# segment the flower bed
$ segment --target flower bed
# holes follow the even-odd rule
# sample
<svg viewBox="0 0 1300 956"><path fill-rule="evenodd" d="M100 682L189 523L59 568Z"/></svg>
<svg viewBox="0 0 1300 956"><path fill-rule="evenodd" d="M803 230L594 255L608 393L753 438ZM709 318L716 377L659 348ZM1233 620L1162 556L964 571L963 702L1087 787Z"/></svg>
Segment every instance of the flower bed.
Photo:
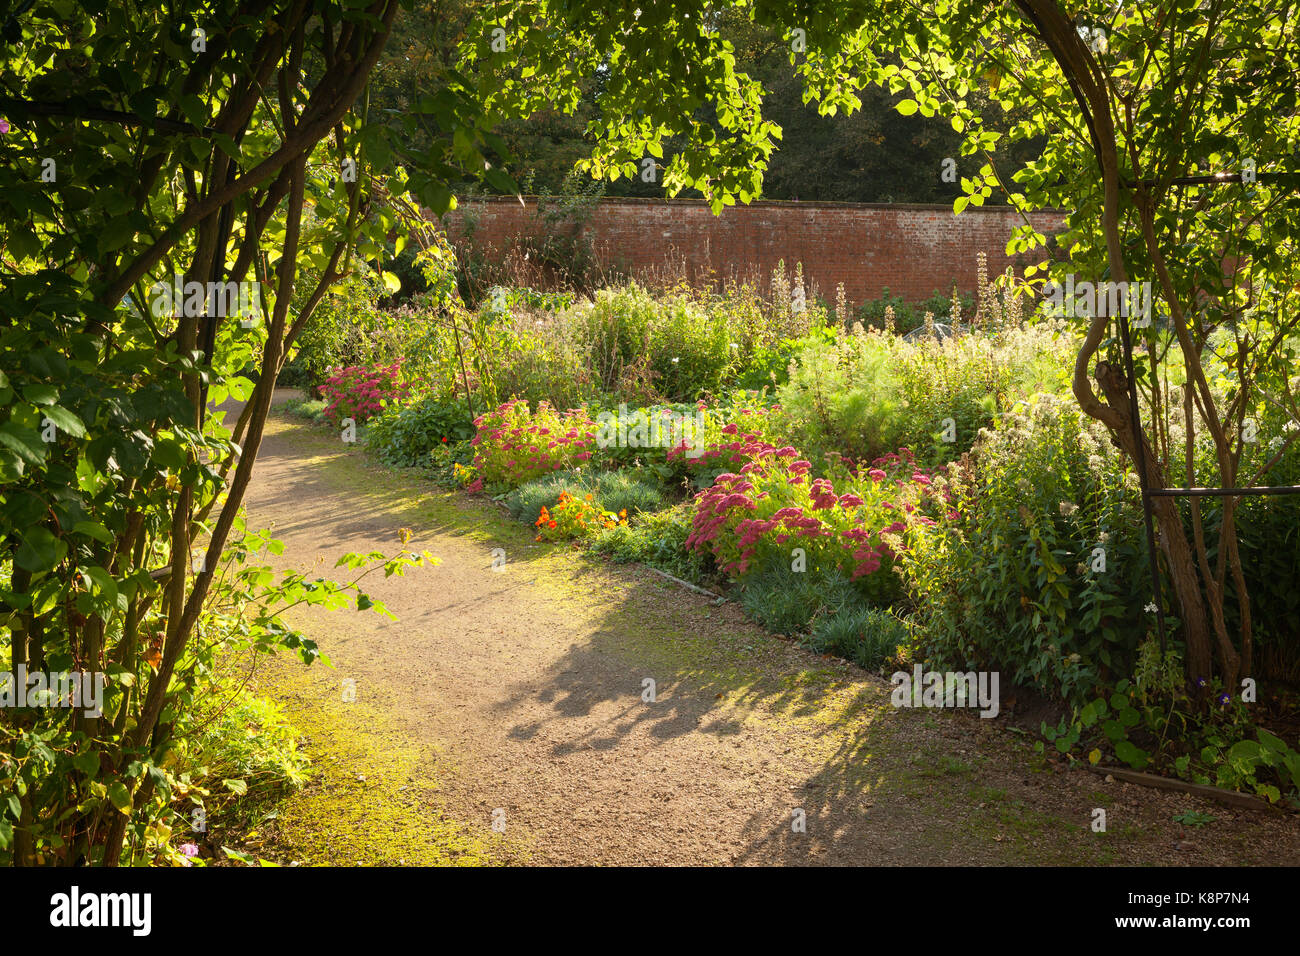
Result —
<svg viewBox="0 0 1300 956"><path fill-rule="evenodd" d="M608 529L627 524L627 514L625 509L616 514L606 511L595 502L594 495L589 493L580 498L566 492L561 492L558 502L552 510L543 505L534 526L538 529L537 541L551 541L582 538L601 529Z"/></svg>

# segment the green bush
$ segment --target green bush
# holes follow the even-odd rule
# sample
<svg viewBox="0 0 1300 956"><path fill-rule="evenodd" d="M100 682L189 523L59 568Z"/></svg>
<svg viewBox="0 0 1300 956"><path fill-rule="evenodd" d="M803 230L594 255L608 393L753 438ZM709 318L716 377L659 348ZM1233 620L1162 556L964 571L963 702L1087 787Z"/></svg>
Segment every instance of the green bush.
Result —
<svg viewBox="0 0 1300 956"><path fill-rule="evenodd" d="M1098 687L1130 673L1136 650L1155 618L1143 608L1152 599L1137 482L1099 424L1084 417L1070 401L1042 395L1021 410L1002 415L995 428L982 433L969 459L950 470L956 517L912 537L900 560L921 646L936 669L1000 671L1005 679L1077 702Z"/></svg>
<svg viewBox="0 0 1300 956"><path fill-rule="evenodd" d="M874 336L845 337L832 342L818 341L808 343L791 362L789 379L776 393L790 424L789 441L817 463L824 462L831 451L855 459L872 460L901 445L901 386L892 352L893 345L885 336Z"/></svg>
<svg viewBox="0 0 1300 956"><path fill-rule="evenodd" d="M319 386L336 367L392 364L403 358L418 327L409 312L382 310L375 304L386 292L381 278L371 270L359 270L357 274L342 283L319 304L298 338L279 380L280 384L310 387Z"/></svg>
<svg viewBox="0 0 1300 956"><path fill-rule="evenodd" d="M655 394L669 401L688 401L728 385L739 362L742 340L746 338L748 315L723 309L713 311L683 290L658 300L636 283L621 288L596 292L595 300L578 311L580 333L589 350L589 360L604 391L621 395L632 392L634 397L649 397L649 393L634 394L636 383L647 383Z"/></svg>
<svg viewBox="0 0 1300 956"><path fill-rule="evenodd" d="M629 524L601 530L591 544L595 552L608 554L618 563L640 562L660 569L695 584L704 584L713 574L712 563L707 557L685 548L685 541L690 533L692 510L689 503L682 503L670 508L640 514Z"/></svg>
<svg viewBox="0 0 1300 956"><path fill-rule="evenodd" d="M319 424L327 421L325 413L326 401L322 399L291 399L282 406L284 411L290 415L308 420Z"/></svg>
<svg viewBox="0 0 1300 956"><path fill-rule="evenodd" d="M860 598L848 577L834 570L821 574L793 571L787 566L782 565L754 574L744 580L740 603L746 614L762 626L775 633L793 635L807 632L812 621L820 614L836 614L849 607L860 606Z"/></svg>
<svg viewBox="0 0 1300 956"><path fill-rule="evenodd" d="M300 734L274 701L256 697L243 687L242 673L214 673L206 694L200 697L196 734L178 748L178 772L189 774L194 786L210 791L204 798L190 798L204 807L209 824L230 827L250 822L250 812L263 807L286 792L299 787L308 779L310 759L298 748ZM175 807L184 819L189 816L189 799Z"/></svg>
<svg viewBox="0 0 1300 956"><path fill-rule="evenodd" d="M583 328L571 312L533 311L529 300L502 295L499 312L493 311L493 299L487 299L477 318L476 334L485 345L481 360L487 372L482 377L487 403L512 399L527 400L534 408L545 401L560 409L575 408L597 398L600 383L590 357L592 344L584 337Z"/></svg>
<svg viewBox="0 0 1300 956"><path fill-rule="evenodd" d="M810 647L819 653L828 653L851 661L868 670L876 670L895 657L899 646L908 647L910 640L908 628L892 611L877 608L850 606L830 615L820 617L813 622Z"/></svg>
<svg viewBox="0 0 1300 956"><path fill-rule="evenodd" d="M817 463L833 452L855 460L870 460L900 446L912 449L921 460L936 464L955 459L971 447L980 429L991 424L995 414L1019 399L1040 391L1065 392L1071 360L1070 340L1060 325L1045 322L1032 327L1006 329L993 337L979 332L945 339L923 338L911 343L889 334L853 332L812 340L793 358L789 379L776 393L791 423L787 439Z"/></svg>
<svg viewBox="0 0 1300 956"><path fill-rule="evenodd" d="M430 452L440 444L457 444L474 436L475 428L464 402L448 402L429 396L411 404L388 407L369 424L365 442L383 462L399 466L426 466L430 464Z"/></svg>

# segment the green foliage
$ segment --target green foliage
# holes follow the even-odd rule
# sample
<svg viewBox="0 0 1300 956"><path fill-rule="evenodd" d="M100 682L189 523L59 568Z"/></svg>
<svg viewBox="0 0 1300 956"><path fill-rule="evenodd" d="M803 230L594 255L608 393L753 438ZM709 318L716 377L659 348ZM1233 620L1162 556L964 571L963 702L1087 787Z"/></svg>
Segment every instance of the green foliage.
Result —
<svg viewBox="0 0 1300 956"><path fill-rule="evenodd" d="M1149 600L1149 571L1132 477L1102 430L1059 400L1043 394L1020 410L1001 416L996 427L981 434L970 461L951 472L954 506L960 517L918 534L900 559L923 647L937 667L959 670L971 665L1001 672L1015 682L1031 684L1071 701L1079 701L1096 686L1128 672L1154 617L1142 609Z"/></svg>
<svg viewBox="0 0 1300 956"><path fill-rule="evenodd" d="M591 303L579 311L583 340L588 343L601 388L614 394L637 378L648 383L656 393L670 401L687 401L724 387L736 362L731 328L723 316L713 316L684 293L658 300L634 283L616 290L599 290Z"/></svg>
<svg viewBox="0 0 1300 956"><path fill-rule="evenodd" d="M302 762L293 749L288 730L262 705L236 694L237 707L247 713L264 712L267 725L265 739L250 740L241 724L242 741L231 739L228 720L214 702L229 698L218 691L231 683L219 668L223 659L289 650L308 663L325 659L314 641L284 623L282 613L297 604L332 609L372 610L391 617L384 605L361 590L360 581L382 568L386 577L438 559L401 550L391 558L378 553L344 555L335 565L355 574L342 584L299 572L276 572L263 560L282 551L282 544L265 532L249 532L239 522L197 623L205 639L190 646L178 661L169 699L162 713L171 732L158 749L132 748L119 773L104 761L113 753L110 719L126 720L134 698L157 672L164 650L163 619L154 614L142 616L133 652L106 667L102 717L87 720L78 708L17 709L14 719L0 724L0 751L11 758L0 762L0 784L16 798L0 811L0 864L31 854L70 865L80 853L92 859L73 823L122 814L133 842L133 860L144 863L176 858L169 836L189 825L189 808L196 804L221 809L231 796L300 782ZM42 666L57 673L75 670L67 641L47 632ZM99 582L102 596L112 578Z"/></svg>
<svg viewBox="0 0 1300 956"><path fill-rule="evenodd" d="M366 435L367 446L385 463L405 467L431 465L431 451L442 445L455 445L473 438L475 428L463 402L448 402L431 395L411 403L389 406L369 423Z"/></svg>
<svg viewBox="0 0 1300 956"><path fill-rule="evenodd" d="M488 298L474 320L475 335L483 346L477 357L482 398L491 402L507 399L523 400L535 406L547 401L558 408L574 408L589 402L599 394L599 383L590 362L591 343L584 337L571 311L534 311L532 303L520 300L503 289L499 308L493 305L495 297Z"/></svg>
<svg viewBox="0 0 1300 956"><path fill-rule="evenodd" d="M382 277L368 269L349 278L323 299L306 323L281 379L282 384L291 385L320 386L338 367L391 365L402 359L408 350L408 343L418 328L410 313L379 308L377 304L385 289ZM304 300L307 294L300 292L297 299Z"/></svg>
<svg viewBox="0 0 1300 956"><path fill-rule="evenodd" d="M221 666L215 669L205 693L196 697L195 733L181 736L168 766L179 779L190 783L177 788L175 807L183 820L189 816L194 806L203 807L209 828L252 822L250 815L285 793L304 784L309 776L309 760L299 747L300 734L274 702L252 696L243 685L243 675Z"/></svg>
<svg viewBox="0 0 1300 956"><path fill-rule="evenodd" d="M817 575L792 571L788 565L778 565L748 577L743 581L740 602L746 614L765 628L776 633L794 635L806 633L812 621L821 614L834 615L861 600L848 577L833 569Z"/></svg>
<svg viewBox="0 0 1300 956"><path fill-rule="evenodd" d="M867 670L877 670L896 657L900 647L907 648L911 642L907 626L891 611L873 607L850 606L814 621L809 646L818 653L827 653L850 660Z"/></svg>
<svg viewBox="0 0 1300 956"><path fill-rule="evenodd" d="M665 497L657 484L640 479L631 471L598 472L591 471L567 471L553 474L526 483L512 491L504 500L508 511L517 520L534 521L543 507L554 509L563 491L579 499L590 493L603 510L616 514L623 512L630 516L661 511L666 505Z"/></svg>
<svg viewBox="0 0 1300 956"><path fill-rule="evenodd" d="M1216 684L1203 688L1206 692L1193 700L1183 688L1181 655L1171 649L1162 657L1154 638L1142 648L1137 683L1121 678L1109 693L1101 693L1051 727L1045 721L1040 727L1045 740L1065 755L1093 746L1089 759L1095 764L1101 757L1101 745L1112 751L1117 760L1137 770L1167 770L1196 783L1252 792L1271 802L1300 806L1300 753L1263 727L1253 727L1245 706ZM1040 754L1045 748L1043 740L1035 745Z"/></svg>
<svg viewBox="0 0 1300 956"><path fill-rule="evenodd" d="M282 405L283 410L288 414L319 424L328 422L325 412L326 403L324 399L291 399Z"/></svg>
<svg viewBox="0 0 1300 956"><path fill-rule="evenodd" d="M602 530L591 542L591 550L609 555L618 563L639 562L653 566L695 584L704 584L713 574L712 562L705 556L685 547L685 542L691 531L690 519L693 512L688 501L662 510L647 511L634 516L628 524Z"/></svg>
<svg viewBox="0 0 1300 956"><path fill-rule="evenodd" d="M850 332L812 341L793 357L789 380L776 393L790 423L786 438L821 462L832 452L857 461L870 460L898 447L909 447L923 460L938 464L954 459L971 447L980 429L991 424L998 410L1039 390L1061 392L1070 344L1060 327L1047 323L1024 328L1011 328L994 337L978 333L943 339L922 338L910 343L889 334Z"/></svg>

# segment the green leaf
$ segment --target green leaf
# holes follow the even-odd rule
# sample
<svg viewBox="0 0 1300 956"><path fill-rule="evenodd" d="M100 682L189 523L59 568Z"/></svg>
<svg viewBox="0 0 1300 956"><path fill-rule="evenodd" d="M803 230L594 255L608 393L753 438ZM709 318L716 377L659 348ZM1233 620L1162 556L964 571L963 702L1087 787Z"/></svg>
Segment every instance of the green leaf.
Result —
<svg viewBox="0 0 1300 956"><path fill-rule="evenodd" d="M133 805L131 794L123 782L118 781L109 786L107 796L114 807L120 812L126 815L130 815Z"/></svg>
<svg viewBox="0 0 1300 956"><path fill-rule="evenodd" d="M79 754L73 758L73 764L75 768L83 774L93 779L98 774L100 767L100 761L98 751L92 749Z"/></svg>
<svg viewBox="0 0 1300 956"><path fill-rule="evenodd" d="M58 399L58 391L54 386L38 383L24 387L21 392L25 400L36 405L51 405Z"/></svg>
<svg viewBox="0 0 1300 956"><path fill-rule="evenodd" d="M242 796L247 793L247 783L242 779L223 779L222 784L229 790L237 795Z"/></svg>
<svg viewBox="0 0 1300 956"><path fill-rule="evenodd" d="M919 107L917 101L910 99L903 99L896 104L896 109L899 114L906 116L912 115L917 112Z"/></svg>
<svg viewBox="0 0 1300 956"><path fill-rule="evenodd" d="M114 540L113 536L104 525L95 521L84 520L75 523L72 529L74 533L85 535L105 544L111 544Z"/></svg>
<svg viewBox="0 0 1300 956"><path fill-rule="evenodd" d="M1121 740L1115 744L1115 751L1118 758L1135 769L1140 770L1146 766L1149 758L1147 753L1127 740Z"/></svg>
<svg viewBox="0 0 1300 956"><path fill-rule="evenodd" d="M26 463L37 465L44 464L47 449L39 434L32 430L18 425L11 421L0 425L0 444L15 454Z"/></svg>
<svg viewBox="0 0 1300 956"><path fill-rule="evenodd" d="M37 526L27 529L15 554L14 561L20 568L35 573L47 571L55 567L66 553L66 545L55 537L47 528Z"/></svg>
<svg viewBox="0 0 1300 956"><path fill-rule="evenodd" d="M80 418L73 413L57 405L51 405L44 410L44 416L61 431L77 438L85 437L86 429Z"/></svg>

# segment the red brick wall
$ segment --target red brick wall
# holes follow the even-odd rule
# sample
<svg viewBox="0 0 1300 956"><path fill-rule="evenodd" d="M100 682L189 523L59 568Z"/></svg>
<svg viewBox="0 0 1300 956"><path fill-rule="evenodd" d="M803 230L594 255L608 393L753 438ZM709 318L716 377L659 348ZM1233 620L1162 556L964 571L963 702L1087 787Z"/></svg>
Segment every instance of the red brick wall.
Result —
<svg viewBox="0 0 1300 956"><path fill-rule="evenodd" d="M703 200L605 199L595 206L583 227L601 261L641 275L683 263L696 281L711 273L714 278L756 278L765 283L777 261L783 259L792 275L795 262L802 262L808 286L832 301L837 283L843 282L851 303L880 297L885 289L909 302L921 301L936 291L949 295L954 283L964 292L975 291L978 251L987 252L991 277L1012 263L1003 253L1019 217L1005 207L970 207L958 217L949 207L937 205L856 204L768 201L729 207L716 218ZM499 260L524 235L540 231L534 199L523 205L514 197L467 201L443 220L452 241L463 241L465 216L477 219L472 240L486 256ZM1029 217L1040 232L1049 233L1063 226L1063 213L1046 211ZM1032 258L1020 257L1018 268L1042 258L1041 251Z"/></svg>

